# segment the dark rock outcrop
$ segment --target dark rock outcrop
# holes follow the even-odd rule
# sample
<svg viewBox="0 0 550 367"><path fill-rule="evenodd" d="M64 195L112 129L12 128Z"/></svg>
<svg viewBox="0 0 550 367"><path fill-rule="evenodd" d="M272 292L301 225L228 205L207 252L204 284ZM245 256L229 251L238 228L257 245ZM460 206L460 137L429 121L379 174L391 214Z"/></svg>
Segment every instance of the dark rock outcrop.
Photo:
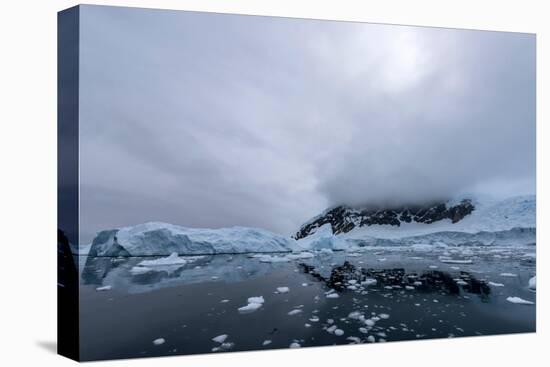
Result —
<svg viewBox="0 0 550 367"><path fill-rule="evenodd" d="M330 224L334 234L347 233L356 227L360 227L374 225L386 225L399 226L403 223L409 223L413 222L429 224L445 219L449 219L455 224L471 213L475 208L470 199L465 199L458 204L449 206L445 203L438 203L422 206L412 206L393 208L352 208L345 206L338 206L327 211L313 220L303 225L300 229L294 236L295 239L303 238L314 233L316 229L326 224Z"/></svg>

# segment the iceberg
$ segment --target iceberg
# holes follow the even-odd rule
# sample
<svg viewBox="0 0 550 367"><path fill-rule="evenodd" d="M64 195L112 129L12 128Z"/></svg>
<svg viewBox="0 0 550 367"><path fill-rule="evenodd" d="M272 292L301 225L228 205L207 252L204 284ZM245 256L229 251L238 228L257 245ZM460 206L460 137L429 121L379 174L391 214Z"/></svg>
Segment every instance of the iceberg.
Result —
<svg viewBox="0 0 550 367"><path fill-rule="evenodd" d="M300 239L296 241L298 248L304 250L315 251L342 250L349 249L350 246L345 239L338 235L334 235L331 225L327 223L327 224L320 226L313 234L306 237Z"/></svg>
<svg viewBox="0 0 550 367"><path fill-rule="evenodd" d="M296 241L292 238L279 235L262 229L243 227L235 227L215 229L193 228L188 228L161 222L152 222L134 226L101 231L94 239L89 252L89 256L94 257L102 256L109 257L121 256L125 257L134 256L167 256L190 255L258 253L292 252L296 247ZM167 261L175 260L172 258Z"/></svg>

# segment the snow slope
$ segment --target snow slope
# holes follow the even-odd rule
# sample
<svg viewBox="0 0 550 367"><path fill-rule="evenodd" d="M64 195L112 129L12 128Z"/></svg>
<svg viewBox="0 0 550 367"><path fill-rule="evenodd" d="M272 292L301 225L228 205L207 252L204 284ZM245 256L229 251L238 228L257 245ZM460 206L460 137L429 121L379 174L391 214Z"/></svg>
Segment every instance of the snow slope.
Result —
<svg viewBox="0 0 550 367"><path fill-rule="evenodd" d="M290 252L296 246L293 239L278 235L263 229L237 227L214 229L188 228L161 222L151 222L134 226L100 232L93 241L89 254L91 256L167 256L175 253L179 255L217 254L222 253L230 254L235 253L264 252Z"/></svg>
<svg viewBox="0 0 550 367"><path fill-rule="evenodd" d="M471 234L505 232L518 228L535 228L536 202L534 195L514 197L500 201L486 200L474 200L475 210L459 222L453 224L449 219L429 224L421 223L403 223L399 226L383 225L374 225L355 228L348 233L342 234L342 238L353 239L369 238L388 239L395 239L420 236L437 233L454 232Z"/></svg>

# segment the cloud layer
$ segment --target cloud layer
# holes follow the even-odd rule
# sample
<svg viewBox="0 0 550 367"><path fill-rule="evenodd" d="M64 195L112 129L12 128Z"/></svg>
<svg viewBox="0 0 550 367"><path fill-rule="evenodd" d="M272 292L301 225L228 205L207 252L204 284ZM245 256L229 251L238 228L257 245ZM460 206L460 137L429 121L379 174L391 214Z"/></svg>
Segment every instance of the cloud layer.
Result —
<svg viewBox="0 0 550 367"><path fill-rule="evenodd" d="M287 234L293 231L305 220L328 206L344 203L352 205L414 202L451 197L470 190L510 194L534 192L535 156L535 40L533 35L303 20L85 6L81 14L81 225L83 242L89 241L98 230L157 219L187 226L216 227L235 225L256 226Z"/></svg>

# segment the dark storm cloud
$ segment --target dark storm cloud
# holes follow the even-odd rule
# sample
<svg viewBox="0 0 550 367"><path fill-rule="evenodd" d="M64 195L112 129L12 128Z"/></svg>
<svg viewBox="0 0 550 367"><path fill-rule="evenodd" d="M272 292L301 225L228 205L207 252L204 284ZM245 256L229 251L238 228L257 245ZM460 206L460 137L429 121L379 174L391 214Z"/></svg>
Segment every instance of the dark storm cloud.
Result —
<svg viewBox="0 0 550 367"><path fill-rule="evenodd" d="M328 22L84 6L81 18L81 197L83 241L88 241L97 230L158 219L187 226L216 227L235 225L256 226L283 233L292 233L303 221L329 205L429 200L452 196L466 190L504 191L532 191L534 176L534 37L528 35Z"/></svg>

